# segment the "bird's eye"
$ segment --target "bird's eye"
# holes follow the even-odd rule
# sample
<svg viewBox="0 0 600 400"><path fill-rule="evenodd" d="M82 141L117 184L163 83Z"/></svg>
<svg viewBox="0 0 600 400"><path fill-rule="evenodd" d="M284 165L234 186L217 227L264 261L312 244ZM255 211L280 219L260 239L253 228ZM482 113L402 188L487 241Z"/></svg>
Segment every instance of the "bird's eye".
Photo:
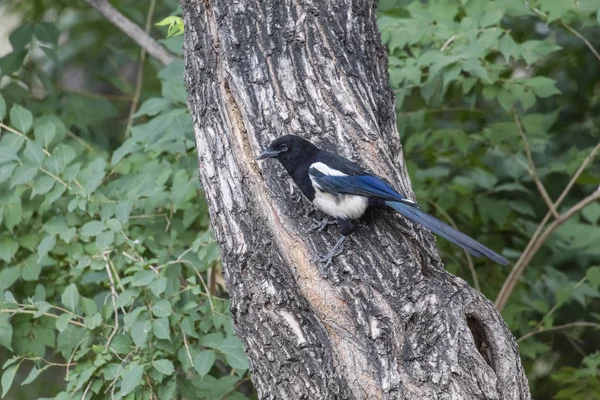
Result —
<svg viewBox="0 0 600 400"><path fill-rule="evenodd" d="M288 149L287 145L286 144L282 144L280 148L282 152L283 151L287 151Z"/></svg>

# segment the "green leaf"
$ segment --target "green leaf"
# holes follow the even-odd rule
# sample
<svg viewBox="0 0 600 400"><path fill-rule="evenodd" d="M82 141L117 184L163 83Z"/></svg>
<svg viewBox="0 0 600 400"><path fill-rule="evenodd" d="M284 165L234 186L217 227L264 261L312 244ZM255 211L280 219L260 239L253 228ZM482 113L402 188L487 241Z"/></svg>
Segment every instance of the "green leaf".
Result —
<svg viewBox="0 0 600 400"><path fill-rule="evenodd" d="M155 279L157 278L157 276L153 271L149 270L141 270L143 271L139 271L133 276L132 285L138 287L147 285Z"/></svg>
<svg viewBox="0 0 600 400"><path fill-rule="evenodd" d="M599 288L600 290L600 266L594 266L589 268L586 272L586 276L591 286L598 290Z"/></svg>
<svg viewBox="0 0 600 400"><path fill-rule="evenodd" d="M557 94L561 94L560 90L556 86L554 80L546 77L540 76L536 76L525 81L526 85L531 88L536 95L541 98L546 98Z"/></svg>
<svg viewBox="0 0 600 400"><path fill-rule="evenodd" d="M582 210L582 214L586 220L587 220L591 223L594 224L599 220L600 216L600 203L594 203L590 204Z"/></svg>
<svg viewBox="0 0 600 400"><path fill-rule="evenodd" d="M154 116L163 111L168 110L172 103L167 99L161 97L155 98L151 98L145 101L140 108L134 115L135 118L145 115Z"/></svg>
<svg viewBox="0 0 600 400"><path fill-rule="evenodd" d="M12 126L18 130L25 135L29 131L32 125L32 113L25 108L17 104L14 104L10 111L10 119Z"/></svg>
<svg viewBox="0 0 600 400"><path fill-rule="evenodd" d="M9 288L21 277L21 268L17 267L3 267L0 271L0 293Z"/></svg>
<svg viewBox="0 0 600 400"><path fill-rule="evenodd" d="M19 151L26 141L25 137L13 134L8 135L4 135L0 136L0 142L1 146L0 147L4 147L9 149L15 152Z"/></svg>
<svg viewBox="0 0 600 400"><path fill-rule="evenodd" d="M37 368L37 366L33 366L33 367L29 374L26 378L21 384L21 386L27 385L35 381L41 372L42 372L49 367L48 365L40 369Z"/></svg>
<svg viewBox="0 0 600 400"><path fill-rule="evenodd" d="M92 316L95 315L98 310L97 307L96 303L91 299L85 297L81 297L80 299L80 303L82 311L88 316Z"/></svg>
<svg viewBox="0 0 600 400"><path fill-rule="evenodd" d="M502 88L500 90L499 88L497 95L497 99L502 108L507 112L510 112L512 108L513 102L512 96L510 95L509 91L506 90Z"/></svg>
<svg viewBox="0 0 600 400"><path fill-rule="evenodd" d="M42 162L45 156L42 149L41 145L36 142L32 141L28 141L25 148L24 153L24 157L41 167Z"/></svg>
<svg viewBox="0 0 600 400"><path fill-rule="evenodd" d="M54 235L48 235L44 237L44 238L40 243L37 250L38 258L39 259L41 259L47 255L49 251L53 249L56 244L56 236Z"/></svg>
<svg viewBox="0 0 600 400"><path fill-rule="evenodd" d="M38 171L38 168L28 165L20 165L14 172L12 176L10 186L11 190L14 186L27 183L31 183L33 178L34 178Z"/></svg>
<svg viewBox="0 0 600 400"><path fill-rule="evenodd" d="M203 377L208 374L213 365L216 358L214 350L205 350L203 351L195 351L192 358L193 360L194 368L201 377Z"/></svg>
<svg viewBox="0 0 600 400"><path fill-rule="evenodd" d="M166 290L168 282L167 278L164 277L160 277L154 281L148 285L148 286L154 295L158 297Z"/></svg>
<svg viewBox="0 0 600 400"><path fill-rule="evenodd" d="M135 309L127 314L124 319L125 327L125 331L128 331L132 326L135 322L140 314L148 309L147 308L146 306L140 306Z"/></svg>
<svg viewBox="0 0 600 400"><path fill-rule="evenodd" d="M105 224L101 221L90 221L83 225L79 230L80 235L85 236L96 236L105 230L106 228Z"/></svg>
<svg viewBox="0 0 600 400"><path fill-rule="evenodd" d="M39 261L36 257L32 255L32 256L28 257L23 264L22 269L22 276L23 280L28 281L37 281L41 272L41 265Z"/></svg>
<svg viewBox="0 0 600 400"><path fill-rule="evenodd" d="M183 21L181 17L173 16L169 16L154 25L160 26L164 26L169 25L167 37L175 36L183 34L184 28Z"/></svg>
<svg viewBox="0 0 600 400"><path fill-rule="evenodd" d="M121 385L121 396L125 396L133 391L137 388L141 381L143 374L144 367L132 362L130 368L123 372L121 378L122 378Z"/></svg>
<svg viewBox="0 0 600 400"><path fill-rule="evenodd" d="M15 376L20 365L20 363L19 363L12 365L5 370L3 374L1 379L2 393L2 398L4 398L11 387Z"/></svg>
<svg viewBox="0 0 600 400"><path fill-rule="evenodd" d="M15 150L7 146L0 146L0 163L6 162L9 161L19 161L19 159Z"/></svg>
<svg viewBox="0 0 600 400"><path fill-rule="evenodd" d="M156 303L152 305L152 313L157 317L166 317L170 316L172 312L171 308L171 304L166 300L161 300Z"/></svg>
<svg viewBox="0 0 600 400"><path fill-rule="evenodd" d="M55 330L51 326L43 324L38 324L32 328L33 337L38 343L51 348L54 348L56 343L56 337Z"/></svg>
<svg viewBox="0 0 600 400"><path fill-rule="evenodd" d="M170 327L168 318L159 318L152 320L152 332L156 338L166 340L170 340Z"/></svg>
<svg viewBox="0 0 600 400"><path fill-rule="evenodd" d="M130 337L123 334L117 334L111 343L111 348L120 354L127 354L134 349L132 341Z"/></svg>
<svg viewBox="0 0 600 400"><path fill-rule="evenodd" d="M66 330L72 318L71 314L65 313L60 315L58 319L56 321L56 327L59 332L62 332Z"/></svg>
<svg viewBox="0 0 600 400"><path fill-rule="evenodd" d="M61 297L61 302L70 310L74 312L79 305L80 297L78 290L75 284L72 283L65 289Z"/></svg>
<svg viewBox="0 0 600 400"><path fill-rule="evenodd" d="M55 24L47 22L39 22L34 25L34 34L39 41L46 42L51 44L57 46L60 33Z"/></svg>
<svg viewBox="0 0 600 400"><path fill-rule="evenodd" d="M31 194L30 199L34 198L37 195L42 195L48 193L54 186L56 180L50 176L44 175L34 180L33 185L33 189Z"/></svg>
<svg viewBox="0 0 600 400"><path fill-rule="evenodd" d="M130 201L119 201L117 205L115 214L117 219L122 223L125 224L129 219L129 217L133 207L133 203Z"/></svg>
<svg viewBox="0 0 600 400"><path fill-rule="evenodd" d="M62 216L54 216L54 217L45 222L42 228L46 233L51 234L59 234L63 232L69 228L64 217Z"/></svg>
<svg viewBox="0 0 600 400"><path fill-rule="evenodd" d="M48 170L53 173L57 175L63 173L66 167L76 156L75 151L69 146L65 145L61 143L56 146L51 156L44 162ZM74 167L74 172L72 177L64 177L68 180L73 178L77 174L79 166Z"/></svg>
<svg viewBox="0 0 600 400"><path fill-rule="evenodd" d="M222 344L224 341L223 334L219 332L209 334L205 335L200 338L199 342L202 346L209 347L217 349L219 349Z"/></svg>
<svg viewBox="0 0 600 400"><path fill-rule="evenodd" d="M17 302L13 294L9 291L5 291L4 294L4 301L9 304L17 304Z"/></svg>
<svg viewBox="0 0 600 400"><path fill-rule="evenodd" d="M96 237L95 242L97 248L101 252L105 250L113 243L114 239L114 232L112 231L106 231L101 233Z"/></svg>
<svg viewBox="0 0 600 400"><path fill-rule="evenodd" d="M4 76L9 75L19 70L24 62L26 55L27 57L28 51L26 50L16 50L0 58L0 76Z"/></svg>
<svg viewBox="0 0 600 400"><path fill-rule="evenodd" d="M139 296L139 292L129 289L127 289L119 294L116 301L116 306L117 308L129 306L136 297Z"/></svg>
<svg viewBox="0 0 600 400"><path fill-rule="evenodd" d="M89 166L89 174L88 178L85 183L85 188L88 193L93 193L98 187L102 182L105 175L105 171L106 163L104 159L97 157Z"/></svg>
<svg viewBox="0 0 600 400"><path fill-rule="evenodd" d="M561 18L563 17L572 5L572 1L564 0L544 0L540 2L540 7L544 12L548 14L548 23Z"/></svg>
<svg viewBox="0 0 600 400"><path fill-rule="evenodd" d="M76 231L76 227L72 227L60 233L60 238L67 243L71 243L70 242L75 235Z"/></svg>
<svg viewBox="0 0 600 400"><path fill-rule="evenodd" d="M20 50L25 49L26 45L30 43L33 35L33 25L29 23L24 23L18 27L10 34L9 39L10 43L14 50Z"/></svg>
<svg viewBox="0 0 600 400"><path fill-rule="evenodd" d="M46 290L44 286L40 284L37 284L35 289L34 294L33 300L38 302L43 301L46 299Z"/></svg>
<svg viewBox="0 0 600 400"><path fill-rule="evenodd" d="M48 121L43 124L35 127L34 130L34 135L37 141L42 144L43 147L48 148L55 136L56 132L56 126L52 122Z"/></svg>
<svg viewBox="0 0 600 400"><path fill-rule="evenodd" d="M108 228L114 232L117 233L121 231L123 227L122 223L118 220L114 218L111 218L107 220L106 219L105 223Z"/></svg>
<svg viewBox="0 0 600 400"><path fill-rule="evenodd" d="M4 205L4 214L3 212L4 219L4 223L8 229L12 231L15 226L21 222L23 216L23 212L21 202L21 198L17 195L13 195Z"/></svg>
<svg viewBox="0 0 600 400"><path fill-rule="evenodd" d="M102 325L102 317L100 313L95 313L94 315L90 316L86 316L84 319L84 323L87 329L88 329L92 330L101 325Z"/></svg>
<svg viewBox="0 0 600 400"><path fill-rule="evenodd" d="M39 301L35 303L35 305L38 309L34 315L33 314L33 318L38 318L40 317L49 311L51 307L51 304L45 301Z"/></svg>
<svg viewBox="0 0 600 400"><path fill-rule="evenodd" d="M499 9L494 9L492 8L484 13L484 14L481 18L479 24L480 27L484 28L493 25L497 24L502 18L504 13L503 10Z"/></svg>
<svg viewBox="0 0 600 400"><path fill-rule="evenodd" d="M243 350L243 345L239 339L235 337L226 338L219 346L218 349L225 354L226 361L232 368L237 369L249 369L249 364L248 360Z"/></svg>
<svg viewBox="0 0 600 400"><path fill-rule="evenodd" d="M166 359L162 359L158 360L153 360L152 363L153 367L159 372L165 375L171 375L173 374L175 370L174 366L172 362Z"/></svg>
<svg viewBox="0 0 600 400"><path fill-rule="evenodd" d="M150 320L146 319L147 320L137 320L131 328L131 337L136 347L142 347L145 343L148 337L148 335L152 329L152 324Z"/></svg>
<svg viewBox="0 0 600 400"><path fill-rule="evenodd" d="M10 317L9 314L0 313L0 344L6 348L11 351L13 350L11 346L13 331L12 327L9 321Z"/></svg>
<svg viewBox="0 0 600 400"><path fill-rule="evenodd" d="M556 292L555 295L557 306L560 306L568 302L571 297L573 294L573 286L571 285L566 285L568 286L559 287Z"/></svg>
<svg viewBox="0 0 600 400"><path fill-rule="evenodd" d="M11 175L15 169L18 165L19 164L13 163L9 164L8 164L1 166L0 167L0 183L2 183L6 181Z"/></svg>
<svg viewBox="0 0 600 400"><path fill-rule="evenodd" d="M116 150L113 153L111 160L111 165L117 165L121 160L125 156L129 154L142 148L142 146L135 141L134 138L129 138Z"/></svg>
<svg viewBox="0 0 600 400"><path fill-rule="evenodd" d="M8 263L10 262L17 251L19 247L18 243L10 237L6 236L0 240L0 259L1 259Z"/></svg>
<svg viewBox="0 0 600 400"><path fill-rule="evenodd" d="M504 57L506 62L510 62L510 57L516 57L519 53L519 45L517 44L509 33L505 33L499 41L498 44L498 48L501 53Z"/></svg>

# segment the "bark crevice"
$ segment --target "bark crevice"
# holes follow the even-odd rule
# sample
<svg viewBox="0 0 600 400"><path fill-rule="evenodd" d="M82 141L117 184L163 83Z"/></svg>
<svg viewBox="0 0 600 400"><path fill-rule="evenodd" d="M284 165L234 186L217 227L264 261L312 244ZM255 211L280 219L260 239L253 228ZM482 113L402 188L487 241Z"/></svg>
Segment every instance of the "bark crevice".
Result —
<svg viewBox="0 0 600 400"><path fill-rule="evenodd" d="M489 342L486 334L485 329L475 316L471 315L472 316L466 316L467 325L473 337L474 343L476 348L479 352L486 363L495 371L494 364L493 355L491 354Z"/></svg>

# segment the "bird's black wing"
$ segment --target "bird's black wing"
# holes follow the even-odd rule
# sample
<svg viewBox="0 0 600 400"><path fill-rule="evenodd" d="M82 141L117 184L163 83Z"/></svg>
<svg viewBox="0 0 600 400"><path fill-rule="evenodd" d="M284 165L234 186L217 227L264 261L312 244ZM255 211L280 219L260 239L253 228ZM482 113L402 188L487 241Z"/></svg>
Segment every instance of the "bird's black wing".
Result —
<svg viewBox="0 0 600 400"><path fill-rule="evenodd" d="M361 196L371 198L377 198L387 201L395 201L415 205L417 204L408 199L393 188L381 178L368 172L364 169L351 161L333 153L323 152L316 159L314 163L309 168L309 176L315 187L321 190L335 195L340 194L348 194Z"/></svg>

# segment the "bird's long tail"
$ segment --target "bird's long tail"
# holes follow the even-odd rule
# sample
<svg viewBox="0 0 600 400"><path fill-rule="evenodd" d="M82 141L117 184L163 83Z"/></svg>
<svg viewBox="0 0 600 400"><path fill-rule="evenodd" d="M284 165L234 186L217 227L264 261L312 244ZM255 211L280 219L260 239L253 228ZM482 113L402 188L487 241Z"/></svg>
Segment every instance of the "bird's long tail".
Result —
<svg viewBox="0 0 600 400"><path fill-rule="evenodd" d="M412 221L417 223L432 231L434 233L461 247L473 255L477 257L485 256L498 263L504 265L508 265L508 260L499 254L488 248L474 239L455 229L443 222L412 205L404 203L391 201L386 201L385 204Z"/></svg>

